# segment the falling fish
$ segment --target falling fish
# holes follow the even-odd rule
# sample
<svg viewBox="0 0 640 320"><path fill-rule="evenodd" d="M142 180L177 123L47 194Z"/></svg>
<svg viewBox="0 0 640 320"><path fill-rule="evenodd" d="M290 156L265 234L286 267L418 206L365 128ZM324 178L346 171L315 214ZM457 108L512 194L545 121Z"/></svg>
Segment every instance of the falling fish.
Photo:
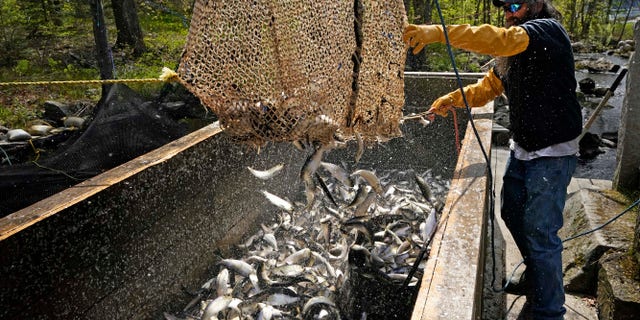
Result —
<svg viewBox="0 0 640 320"><path fill-rule="evenodd" d="M360 160L361 158L364 153L364 142L360 133L356 133L357 146L357 150L355 156L355 163L357 164Z"/></svg>
<svg viewBox="0 0 640 320"><path fill-rule="evenodd" d="M429 243L436 229L437 223L436 219L436 215L435 208L429 215L424 223L420 225L420 229L422 240L426 243L424 244Z"/></svg>
<svg viewBox="0 0 640 320"><path fill-rule="evenodd" d="M256 177L263 180L267 180L271 178L277 174L284 166L283 164L279 164L267 170L262 170L264 171L254 169L250 167L246 168Z"/></svg>
<svg viewBox="0 0 640 320"><path fill-rule="evenodd" d="M361 169L360 169L355 171L355 172L351 174L352 176L357 175L358 175L365 179L374 190L377 194L382 195L384 194L384 192L381 184L379 179L378 178L375 174L375 173L369 170Z"/></svg>
<svg viewBox="0 0 640 320"><path fill-rule="evenodd" d="M293 205L288 201L284 199L273 194L263 190L262 192L269 201L273 204L279 208L289 212L293 211Z"/></svg>
<svg viewBox="0 0 640 320"><path fill-rule="evenodd" d="M366 216L371 205L375 203L376 197L375 193L373 193L369 192L365 198L361 203L357 205L354 212L354 216L357 217L361 217Z"/></svg>
<svg viewBox="0 0 640 320"><path fill-rule="evenodd" d="M433 189L432 204L422 199L425 192L416 188L415 171L358 171L348 174L341 168L349 168L345 163L334 167L321 161L321 152L316 148L299 174L303 178L315 178L321 173L327 188L342 207L335 206L326 201L315 201L310 209L304 210L294 203L265 191L260 191L278 208L276 216L261 225L261 229L236 246L232 256L218 263L218 276L209 281L180 315L196 320L227 319L231 320L258 319L343 319L336 300L352 282L355 273L375 279L385 287L418 287L421 278L422 260L436 231L439 213L437 195L444 192L447 185L440 182L440 177L421 174ZM371 309L352 315L356 319L366 319ZM346 177L358 186L352 187L338 181ZM372 190L379 185L384 191L380 196ZM313 180L312 191L318 192L319 182ZM332 178L317 169L321 166L332 174Z"/></svg>
<svg viewBox="0 0 640 320"><path fill-rule="evenodd" d="M417 183L421 192L424 197L429 203L433 203L432 200L432 194L431 189L427 183L423 178L416 174L415 179Z"/></svg>
<svg viewBox="0 0 640 320"><path fill-rule="evenodd" d="M321 162L321 166L326 170L336 179L342 183L346 186L352 189L354 185L353 180L347 172L341 167L335 164L326 162Z"/></svg>
<svg viewBox="0 0 640 320"><path fill-rule="evenodd" d="M307 209L311 206L315 198L315 191L316 187L315 183L313 179L315 173L319 167L324 153L329 147L324 145L316 149L307 159L303 165L300 174L300 179L304 182L305 186L305 192L307 199Z"/></svg>
<svg viewBox="0 0 640 320"><path fill-rule="evenodd" d="M366 199L370 192L372 188L369 186L359 185L359 187L353 199L345 208L348 208L355 207L362 203Z"/></svg>

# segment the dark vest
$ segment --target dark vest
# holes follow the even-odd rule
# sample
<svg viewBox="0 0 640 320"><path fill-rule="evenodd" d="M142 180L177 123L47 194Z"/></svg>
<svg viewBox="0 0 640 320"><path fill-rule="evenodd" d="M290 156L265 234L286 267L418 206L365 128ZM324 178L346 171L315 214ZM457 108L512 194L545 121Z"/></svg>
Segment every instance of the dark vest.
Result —
<svg viewBox="0 0 640 320"><path fill-rule="evenodd" d="M499 75L502 81L509 104L510 126L514 141L527 151L535 151L559 143L569 141L578 137L582 129L582 119L581 108L576 96L576 85L574 59L572 49L569 38L565 30L559 22L553 19L534 19L519 26L525 29L530 39L529 45L524 52L509 58L509 68L506 76Z"/></svg>

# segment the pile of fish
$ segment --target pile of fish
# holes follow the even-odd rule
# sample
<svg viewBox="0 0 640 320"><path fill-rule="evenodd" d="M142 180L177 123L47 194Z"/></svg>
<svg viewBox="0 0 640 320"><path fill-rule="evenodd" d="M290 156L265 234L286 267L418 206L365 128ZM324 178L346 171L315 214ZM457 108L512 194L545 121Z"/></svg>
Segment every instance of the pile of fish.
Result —
<svg viewBox="0 0 640 320"><path fill-rule="evenodd" d="M261 224L261 230L236 247L233 256L221 257L217 265L217 275L205 283L190 303L178 314L165 313L165 319L368 319L400 319L394 305L406 309L414 301L394 301L394 299L415 299L421 277L429 241L436 229L445 196L449 188L449 181L432 175L430 171L423 172L392 170L376 172L363 169L348 172L344 163L340 165L322 161L315 152L303 168L300 176L307 187L307 204L294 203L266 190L260 190L272 205L277 207L277 219ZM257 179L270 179L283 169L283 165L278 165L263 171L248 168Z"/></svg>

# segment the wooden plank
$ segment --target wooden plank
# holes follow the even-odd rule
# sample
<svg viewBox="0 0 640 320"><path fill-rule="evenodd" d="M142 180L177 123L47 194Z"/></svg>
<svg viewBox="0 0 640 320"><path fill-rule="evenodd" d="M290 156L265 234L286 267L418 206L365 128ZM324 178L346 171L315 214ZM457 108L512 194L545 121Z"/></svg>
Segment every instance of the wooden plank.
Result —
<svg viewBox="0 0 640 320"><path fill-rule="evenodd" d="M430 254L426 264L421 286L412 315L412 320L425 319L477 319L480 315L481 299L485 232L487 188L487 174L489 169L471 125L467 127L450 190L447 197L442 217L432 243ZM490 156L493 104L489 103L485 108L473 108L474 122L487 156Z"/></svg>
<svg viewBox="0 0 640 320"><path fill-rule="evenodd" d="M223 131L217 122L200 129L179 139L101 174L86 180L65 190L25 208L0 219L0 241L5 239L36 223L54 215L59 212L90 197L95 194L148 168L163 162L186 149Z"/></svg>

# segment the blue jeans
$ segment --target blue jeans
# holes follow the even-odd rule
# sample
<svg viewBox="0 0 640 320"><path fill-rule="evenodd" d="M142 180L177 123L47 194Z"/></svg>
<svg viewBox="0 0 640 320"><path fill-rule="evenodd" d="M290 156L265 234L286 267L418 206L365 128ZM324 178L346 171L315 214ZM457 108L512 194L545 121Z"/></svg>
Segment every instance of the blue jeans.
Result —
<svg viewBox="0 0 640 320"><path fill-rule="evenodd" d="M562 262L562 242L557 233L563 224L563 211L565 204L567 187L577 164L577 156L543 157L527 161L517 160L511 152L503 179L501 216L513 237L524 259L526 270L525 276L528 287L527 299L530 315L535 319L562 319L565 313Z"/></svg>

